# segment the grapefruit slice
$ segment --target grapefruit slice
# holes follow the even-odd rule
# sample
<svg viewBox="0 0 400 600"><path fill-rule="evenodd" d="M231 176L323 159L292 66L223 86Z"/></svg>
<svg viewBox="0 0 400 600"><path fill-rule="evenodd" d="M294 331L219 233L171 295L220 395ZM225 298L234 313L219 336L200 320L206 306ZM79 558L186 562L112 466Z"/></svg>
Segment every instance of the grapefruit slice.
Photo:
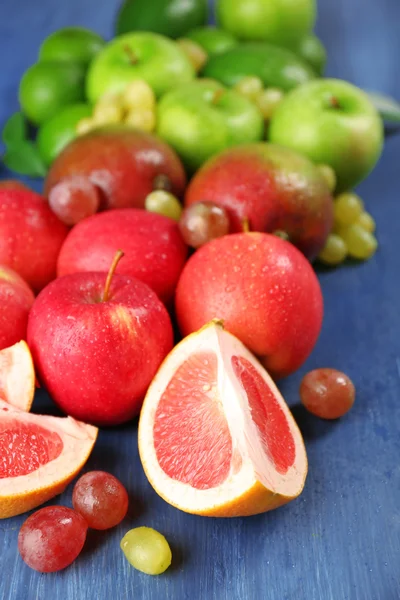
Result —
<svg viewBox="0 0 400 600"><path fill-rule="evenodd" d="M32 357L28 346L25 341L21 341L6 349L0 350L0 399L5 401L22 410L29 411L33 402L35 390L35 372Z"/></svg>
<svg viewBox="0 0 400 600"><path fill-rule="evenodd" d="M141 413L139 427L139 451L144 470L155 491L169 503L185 512L207 516L233 517L253 515L279 507L297 497L303 489L307 472L307 457L302 437L289 409L271 378L258 361L236 337L224 330L221 322L213 321L198 332L187 337L170 353L160 368L148 391Z"/></svg>
<svg viewBox="0 0 400 600"><path fill-rule="evenodd" d="M23 513L40 505L62 492L68 484L82 468L89 456L97 437L97 428L77 421L69 417L61 418L31 414L0 400L0 518L6 518Z"/></svg>

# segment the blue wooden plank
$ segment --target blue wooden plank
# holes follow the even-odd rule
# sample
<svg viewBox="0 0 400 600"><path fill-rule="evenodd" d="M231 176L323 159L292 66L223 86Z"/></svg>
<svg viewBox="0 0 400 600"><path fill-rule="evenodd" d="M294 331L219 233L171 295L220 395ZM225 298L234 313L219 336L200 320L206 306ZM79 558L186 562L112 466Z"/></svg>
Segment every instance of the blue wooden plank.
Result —
<svg viewBox="0 0 400 600"><path fill-rule="evenodd" d="M17 555L17 534L24 517L0 522L0 554L2 561L1 600L41 600L48 598L99 600L134 598L140 600L390 600L400 599L400 340L400 255L398 247L400 215L398 158L400 154L400 137L388 141L383 157L374 173L360 186L360 192L377 221L380 249L373 260L363 265L320 274L326 306L323 334L313 355L301 372L282 383L282 388L305 435L311 468L304 493L296 502L273 513L246 519L220 520L199 518L180 513L159 499L145 479L139 461L136 442L136 422L116 430L103 431L87 467L110 470L126 484L132 497L132 508L126 521L112 532L91 535L83 555L70 569L55 575L40 575L28 569ZM318 31L329 49L329 73L371 89L377 89L400 97L400 80L398 73L400 6L398 0L320 0ZM51 31L68 24L84 24L110 37L117 1L72 0L68 2L15 0L0 3L0 126L17 106L17 84L25 68L33 62L40 42ZM315 366L335 366L348 372L357 385L358 395L354 410L339 423L323 423L302 411L298 404L298 385L303 372ZM119 549L119 540L129 527L146 524L164 532L174 548L174 565L163 577L151 578L130 569ZM52 407L42 392L36 410ZM56 501L70 504L70 489Z"/></svg>

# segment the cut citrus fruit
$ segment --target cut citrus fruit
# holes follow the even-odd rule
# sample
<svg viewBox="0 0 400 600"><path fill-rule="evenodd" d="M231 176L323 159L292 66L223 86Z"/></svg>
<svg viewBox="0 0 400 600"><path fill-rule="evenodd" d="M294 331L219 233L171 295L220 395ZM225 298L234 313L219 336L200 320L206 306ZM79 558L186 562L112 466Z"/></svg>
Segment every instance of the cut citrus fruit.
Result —
<svg viewBox="0 0 400 600"><path fill-rule="evenodd" d="M207 516L231 517L258 514L278 507L297 497L303 489L307 472L307 457L302 437L289 409L271 378L258 361L236 337L224 330L221 322L213 321L198 332L186 337L165 359L148 391L141 413L139 427L139 450L144 470L151 484L159 495L172 505L186 512Z"/></svg>
<svg viewBox="0 0 400 600"><path fill-rule="evenodd" d="M23 513L42 504L62 492L84 465L89 456L97 437L97 428L77 421L71 418L59 418L28 413L0 400L0 518L6 518Z"/></svg>
<svg viewBox="0 0 400 600"><path fill-rule="evenodd" d="M21 341L6 349L0 350L0 399L5 401L22 410L29 411L33 402L35 390L35 372L32 357L28 346L25 341Z"/></svg>

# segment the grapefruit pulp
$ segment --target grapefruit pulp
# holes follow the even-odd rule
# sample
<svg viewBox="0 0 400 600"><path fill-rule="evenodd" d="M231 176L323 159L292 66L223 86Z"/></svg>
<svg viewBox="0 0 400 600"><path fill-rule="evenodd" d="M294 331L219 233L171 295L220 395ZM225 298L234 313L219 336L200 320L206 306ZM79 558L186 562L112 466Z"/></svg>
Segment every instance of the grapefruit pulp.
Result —
<svg viewBox="0 0 400 600"><path fill-rule="evenodd" d="M25 341L21 341L6 349L0 350L0 399L5 401L22 410L29 411L33 402L35 390L35 372L32 357L28 346Z"/></svg>
<svg viewBox="0 0 400 600"><path fill-rule="evenodd" d="M70 418L59 418L28 413L0 400L0 518L6 518L20 514L38 506L62 492L83 466L89 456L97 437L97 429Z"/></svg>
<svg viewBox="0 0 400 600"><path fill-rule="evenodd" d="M197 332L184 339L166 358L149 389L141 413L139 427L139 450L145 472L152 486L167 502L186 512L208 516L247 516L267 511L282 505L297 497L303 489L307 472L307 459L303 440L289 409L271 378L259 362L238 339L223 329L221 322L213 321Z"/></svg>

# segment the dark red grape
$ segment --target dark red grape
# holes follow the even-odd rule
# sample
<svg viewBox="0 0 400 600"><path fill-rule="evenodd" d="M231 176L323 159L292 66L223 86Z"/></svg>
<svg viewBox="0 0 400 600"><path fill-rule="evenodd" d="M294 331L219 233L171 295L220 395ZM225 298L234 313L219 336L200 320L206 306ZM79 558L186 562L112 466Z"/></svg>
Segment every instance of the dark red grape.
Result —
<svg viewBox="0 0 400 600"><path fill-rule="evenodd" d="M335 419L341 417L351 409L355 400L355 389L354 385L348 376L341 372L333 369L325 368L314 370L305 375L301 383L300 390L300 394L301 400L306 409L318 417L325 419Z"/></svg>
<svg viewBox="0 0 400 600"><path fill-rule="evenodd" d="M40 509L30 516L21 527L18 538L18 548L24 562L31 568L44 573L59 571L70 565L79 555L85 542L88 527L84 518L72 509L61 506L51 506Z"/></svg>
<svg viewBox="0 0 400 600"><path fill-rule="evenodd" d="M124 518L128 509L128 495L126 490L119 480L112 475L102 471L92 471L82 476L77 482L74 488L72 498L74 509L84 517L90 528L98 530L103 530L111 528L119 524Z"/></svg>

